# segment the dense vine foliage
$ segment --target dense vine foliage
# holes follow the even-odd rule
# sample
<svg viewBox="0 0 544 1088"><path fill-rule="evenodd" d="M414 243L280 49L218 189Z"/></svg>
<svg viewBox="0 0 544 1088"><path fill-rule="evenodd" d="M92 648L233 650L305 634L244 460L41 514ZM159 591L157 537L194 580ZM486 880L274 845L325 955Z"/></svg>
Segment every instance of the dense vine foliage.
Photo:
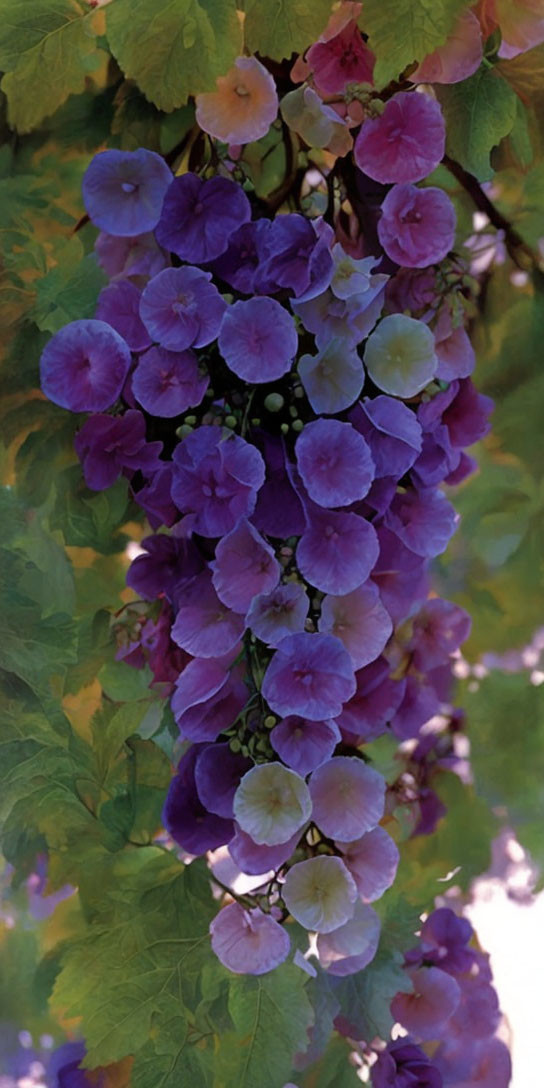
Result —
<svg viewBox="0 0 544 1088"><path fill-rule="evenodd" d="M7 989L20 964L35 996L6 1017L7 1082L72 1086L322 1088L348 1085L507 1088L512 1073L489 963L462 911L471 880L488 864L490 841L505 810L529 849L540 848L530 792L538 790L538 766L505 777L495 751L507 748L510 699L538 720L539 689L500 677L455 685L470 670L463 658L528 642L539 617L526 566L538 553L540 496L532 445L542 378L530 361L542 322L542 223L532 204L542 177L538 100L544 21L530 0L437 1L431 19L422 0L278 3L178 0L120 0L91 4L29 0L23 17L16 3L0 36L5 111L6 282L2 303L13 329L4 362L3 631L0 647L5 735L3 830L6 936L0 947ZM518 373L511 373L512 313L526 342ZM475 771L467 760L466 710Z"/></svg>

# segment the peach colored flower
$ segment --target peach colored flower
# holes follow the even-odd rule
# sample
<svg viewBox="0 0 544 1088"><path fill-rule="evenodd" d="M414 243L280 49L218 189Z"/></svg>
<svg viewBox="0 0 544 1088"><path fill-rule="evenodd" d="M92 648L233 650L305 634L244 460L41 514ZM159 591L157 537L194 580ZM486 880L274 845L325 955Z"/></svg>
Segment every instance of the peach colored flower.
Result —
<svg viewBox="0 0 544 1088"><path fill-rule="evenodd" d="M278 111L278 100L274 80L261 63L253 57L239 57L226 75L216 79L217 90L196 96L196 119L201 128L210 135L228 144L244 144L258 139L266 134Z"/></svg>

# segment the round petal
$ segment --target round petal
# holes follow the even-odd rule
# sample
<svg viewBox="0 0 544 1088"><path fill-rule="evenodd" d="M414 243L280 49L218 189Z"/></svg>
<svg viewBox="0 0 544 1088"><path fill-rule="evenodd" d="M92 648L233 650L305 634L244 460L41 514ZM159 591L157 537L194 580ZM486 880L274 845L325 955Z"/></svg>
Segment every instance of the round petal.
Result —
<svg viewBox="0 0 544 1088"><path fill-rule="evenodd" d="M312 773L309 787L313 805L312 818L326 836L344 841L353 840L375 827L383 815L385 800L385 781L380 774L357 757L336 756Z"/></svg>
<svg viewBox="0 0 544 1088"><path fill-rule="evenodd" d="M361 899L366 902L378 900L394 882L400 857L396 844L382 827L377 826L353 842L335 841L342 853L344 861L355 881Z"/></svg>
<svg viewBox="0 0 544 1088"><path fill-rule="evenodd" d="M231 531L241 517L250 515L255 508L257 493L265 479L265 466L262 456L256 447L231 432L223 433L221 428L210 425L203 425L188 435L176 448L173 455L174 471L172 486L172 498L182 512L195 514L194 531L205 537L218 537Z"/></svg>
<svg viewBox="0 0 544 1088"><path fill-rule="evenodd" d="M310 521L297 546L296 557L298 568L308 582L323 592L338 595L348 594L367 580L378 558L379 552L378 539L374 527L362 517L353 513L321 512L312 509Z"/></svg>
<svg viewBox="0 0 544 1088"><path fill-rule="evenodd" d="M307 786L301 777L278 762L255 765L244 775L234 797L234 813L239 826L258 844L273 846L285 842L304 826L311 814L311 801Z"/></svg>
<svg viewBox="0 0 544 1088"><path fill-rule="evenodd" d="M294 851L300 838L300 831L295 832L293 836L285 842L274 846L268 846L255 843L251 837L235 824L236 828L235 834L228 844L229 853L241 872L251 875L259 875L264 874L272 870L277 871L290 857Z"/></svg>
<svg viewBox="0 0 544 1088"><path fill-rule="evenodd" d="M316 414L334 414L342 411L351 406L361 392L364 381L364 371L362 363L354 347L339 339L334 339L316 355L303 355L298 364L298 372L310 405Z"/></svg>
<svg viewBox="0 0 544 1088"><path fill-rule="evenodd" d="M464 10L459 16L446 42L426 57L409 78L413 83L428 83L453 84L466 79L478 69L482 60L483 50L482 35L479 21L473 10Z"/></svg>
<svg viewBox="0 0 544 1088"><path fill-rule="evenodd" d="M230 610L219 598L212 584L209 573L205 572L186 585L179 596L176 618L171 631L171 639L194 658L216 658L228 653L236 646L243 634L245 627L244 619Z"/></svg>
<svg viewBox="0 0 544 1088"><path fill-rule="evenodd" d="M245 910L239 903L235 902L223 908L210 924L210 932L212 949L222 964L234 973L243 974L262 975L274 969L287 958L290 948L290 939L285 929L269 915L265 914L260 909Z"/></svg>
<svg viewBox="0 0 544 1088"><path fill-rule="evenodd" d="M321 721L336 717L341 711L342 705L355 692L355 682L352 664L349 655L339 640L331 636L303 632L283 638L266 671L262 685L262 694L274 712L285 718L293 714L315 721Z"/></svg>
<svg viewBox="0 0 544 1088"><path fill-rule="evenodd" d="M309 599L303 586L299 583L279 584L272 592L254 597L246 617L246 622L255 636L272 648L276 648L285 636L304 631L309 607Z"/></svg>
<svg viewBox="0 0 544 1088"><path fill-rule="evenodd" d="M459 985L453 977L437 967L424 967L408 972L414 987L413 993L398 993L391 1003L391 1014L410 1032L422 1040L437 1039L440 1035L446 1022L454 1012L459 1003L461 993Z"/></svg>
<svg viewBox="0 0 544 1088"><path fill-rule="evenodd" d="M348 921L353 915L357 898L357 891L354 881L340 858L329 856L319 856L296 864L288 871L282 891L282 896L291 915L307 929L321 933L328 933L338 928Z"/></svg>
<svg viewBox="0 0 544 1088"><path fill-rule="evenodd" d="M96 318L109 324L125 341L132 351L141 351L150 346L151 342L149 335L142 322L139 313L139 308L141 293L135 285L128 280L120 280L102 289L98 298L96 313Z"/></svg>
<svg viewBox="0 0 544 1088"><path fill-rule="evenodd" d="M319 933L317 940L317 949L321 965L329 974L339 977L344 977L362 970L370 963L376 954L380 937L381 925L379 917L372 908L357 901L353 917L337 929L327 933Z"/></svg>
<svg viewBox="0 0 544 1088"><path fill-rule="evenodd" d="M443 157L445 148L445 126L440 104L427 94L412 92L399 92L387 102L384 110L378 117L365 120L355 143L354 154L356 163L365 174L381 183L416 182L428 176L436 167Z"/></svg>
<svg viewBox="0 0 544 1088"><path fill-rule="evenodd" d="M433 187L419 189L409 184L394 185L387 195L382 205L382 215L378 225L379 240L388 256L398 264L411 268L423 268L440 261L446 256L454 244L456 221L456 214L450 198L440 189Z"/></svg>
<svg viewBox="0 0 544 1088"><path fill-rule="evenodd" d="M219 336L219 350L232 371L245 381L258 384L278 379L290 370L298 345L298 338L293 320L286 310L275 300L267 298L254 298L247 300L239 300L229 307L225 315Z"/></svg>
<svg viewBox="0 0 544 1088"><path fill-rule="evenodd" d="M386 393L405 398L411 397L418 393L432 380L438 365L433 334L425 323L401 314L394 314L384 318L368 339L365 347L364 360L367 370L375 385Z"/></svg>
<svg viewBox="0 0 544 1088"><path fill-rule="evenodd" d="M373 661L380 655L391 635L393 628L391 619L381 601L377 587L371 581L360 586L349 594L342 596L326 595L322 602L319 623L319 631L334 635L340 639L350 654L355 669L359 669Z"/></svg>
<svg viewBox="0 0 544 1088"><path fill-rule="evenodd" d="M94 320L77 320L63 327L50 339L43 351L40 362L41 387L48 399L61 407L74 412L100 412L110 407L120 395L131 365L130 351L124 340L105 322Z"/></svg>
<svg viewBox="0 0 544 1088"><path fill-rule="evenodd" d="M211 281L211 274L192 267L164 269L151 279L143 292L140 304L140 316L151 337L169 350L180 352L191 346L200 347L208 344L217 337L227 305Z"/></svg>
<svg viewBox="0 0 544 1088"><path fill-rule="evenodd" d="M213 563L213 584L221 601L235 612L245 614L256 596L273 590L278 583L281 569L272 549L246 518L241 518L233 530L221 539L216 548L216 557Z"/></svg>
<svg viewBox="0 0 544 1088"><path fill-rule="evenodd" d="M213 260L226 250L233 232L252 217L248 198L242 188L229 179L217 176L205 181L194 173L186 173L174 179L165 198L155 236L159 244L185 261L200 263Z"/></svg>
<svg viewBox="0 0 544 1088"><path fill-rule="evenodd" d="M153 230L159 220L164 198L173 178L172 172L160 155L140 147L137 151L124 151L113 149L100 152L94 157L84 174L82 184L83 199L87 213L94 224L102 230L116 236L134 236Z"/></svg>
<svg viewBox="0 0 544 1088"><path fill-rule="evenodd" d="M172 418L200 404L209 384L209 378L202 375L199 371L196 357L192 351L173 352L161 347L154 347L142 355L132 376L132 392L145 411L161 418Z"/></svg>
<svg viewBox="0 0 544 1088"><path fill-rule="evenodd" d="M351 424L333 420L320 419L306 424L296 443L295 449L298 467L304 484L311 498L322 507L346 506L364 497L367 493L374 477L374 465L367 443Z"/></svg>
<svg viewBox="0 0 544 1088"><path fill-rule="evenodd" d="M257 140L264 136L277 116L278 100L274 79L255 57L238 57L226 75L216 79L217 91L196 95L196 120L201 129L217 139L230 144L243 144Z"/></svg>
<svg viewBox="0 0 544 1088"><path fill-rule="evenodd" d="M251 761L240 754L232 752L228 743L219 744L203 745L197 757L194 770L196 787L200 801L208 811L227 819L232 818L234 796L242 776L251 766Z"/></svg>
<svg viewBox="0 0 544 1088"><path fill-rule="evenodd" d="M190 853L201 854L228 843L234 832L233 820L222 818L206 810L200 800L196 789L194 773L196 761L203 745L192 745L181 759L176 774L171 780L162 815L163 824L175 842Z"/></svg>
<svg viewBox="0 0 544 1088"><path fill-rule="evenodd" d="M284 763L303 777L331 758L337 743L341 740L339 729L333 721L314 722L295 716L285 718L274 727L270 735L270 743Z"/></svg>

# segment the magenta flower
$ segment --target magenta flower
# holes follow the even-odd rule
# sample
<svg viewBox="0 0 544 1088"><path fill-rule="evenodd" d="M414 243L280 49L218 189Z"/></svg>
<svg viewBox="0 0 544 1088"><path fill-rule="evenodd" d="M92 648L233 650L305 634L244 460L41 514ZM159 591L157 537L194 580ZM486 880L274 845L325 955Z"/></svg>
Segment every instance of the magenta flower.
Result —
<svg viewBox="0 0 544 1088"><path fill-rule="evenodd" d="M232 181L222 177L214 177L205 181L193 173L187 173L174 179L165 198L156 232L156 238L160 245L173 252L184 261L200 263L213 260L226 250L232 234L252 217L248 199L242 188Z"/></svg>
<svg viewBox="0 0 544 1088"><path fill-rule="evenodd" d="M246 622L255 636L272 648L276 648L284 637L304 630L309 607L309 599L303 586L298 583L279 584L271 593L264 593L254 597L246 616Z"/></svg>
<svg viewBox="0 0 544 1088"><path fill-rule="evenodd" d="M222 964L234 973L260 975L264 974L274 969L288 957L290 946L290 939L285 929L268 914L264 914L260 909L245 910L239 903L233 902L222 908L210 925L211 944L214 952Z"/></svg>
<svg viewBox="0 0 544 1088"><path fill-rule="evenodd" d="M110 325L125 341L132 351L139 352L150 346L151 342L149 335L140 318L139 309L141 293L135 285L129 280L122 280L110 284L101 290L97 303L96 318Z"/></svg>
<svg viewBox="0 0 544 1088"><path fill-rule="evenodd" d="M359 669L373 661L380 655L391 635L393 628L391 619L381 601L378 589L373 582L366 582L347 595L341 596L326 595L322 602L318 631L334 635L340 639L350 654L355 669Z"/></svg>
<svg viewBox="0 0 544 1088"><path fill-rule="evenodd" d="M224 317L219 335L219 349L230 369L239 377L246 381L259 384L278 379L290 370L298 345L298 338L293 319L283 307L273 299L263 298L255 298L247 300L239 300L229 307Z"/></svg>
<svg viewBox="0 0 544 1088"><path fill-rule="evenodd" d="M94 224L102 230L117 236L132 236L153 230L159 220L164 198L173 178L172 172L160 155L140 147L137 151L106 150L95 155L84 174L82 184L83 199L87 213Z"/></svg>
<svg viewBox="0 0 544 1088"><path fill-rule="evenodd" d="M308 721L298 716L289 716L280 721L273 729L270 736L272 746L284 763L299 774L304 776L310 773L331 757L337 744L341 740L339 729L333 721Z"/></svg>
<svg viewBox="0 0 544 1088"><path fill-rule="evenodd" d="M355 840L376 826L383 815L385 794L385 781L380 774L357 757L336 756L315 770L311 776L309 786L313 805L312 818L325 835L343 841Z"/></svg>
<svg viewBox="0 0 544 1088"><path fill-rule="evenodd" d="M130 478L138 469L145 474L152 473L160 467L159 455L162 450L162 441L147 443L145 433L145 419L139 411L129 410L122 416L113 417L106 414L95 414L88 418L74 440L75 449L82 463L85 480L88 487L94 490L102 490L111 486L122 472Z"/></svg>
<svg viewBox="0 0 544 1088"><path fill-rule="evenodd" d="M307 491L314 502L323 507L333 507L346 506L364 497L367 493L374 477L374 464L365 439L348 423L321 419L306 424L296 443L295 449L298 468Z"/></svg>
<svg viewBox="0 0 544 1088"><path fill-rule="evenodd" d="M412 268L423 268L442 260L453 247L456 227L456 214L450 198L441 190L435 187L420 189L408 183L393 186L382 204L382 215L378 225L379 240L388 256L397 263Z"/></svg>
<svg viewBox="0 0 544 1088"><path fill-rule="evenodd" d="M378 117L365 120L355 143L354 152L355 160L360 169L371 178L382 183L418 182L428 176L436 167L443 157L445 148L445 125L439 103L428 95L411 91L397 93L387 103L383 112Z"/></svg>
<svg viewBox="0 0 544 1088"><path fill-rule="evenodd" d="M116 331L103 321L91 320L77 320L64 326L48 341L41 355L40 364L41 387L46 397L54 403L73 412L100 412L110 407L120 395L131 365L131 355L127 344Z"/></svg>
<svg viewBox="0 0 544 1088"><path fill-rule="evenodd" d="M264 480L265 468L262 456L256 448L240 437L231 433L223 435L221 429L210 425L201 427L186 437L176 448L173 455L174 471L172 497L182 512L194 514L194 530L203 536L217 537L229 532L241 517L250 515L255 506L257 493Z"/></svg>
<svg viewBox="0 0 544 1088"><path fill-rule="evenodd" d="M173 625L171 635L173 641L188 653L197 658L216 658L228 653L237 645L243 634L245 627L244 619L230 610L218 597L211 580L210 573L206 571L187 583L178 595L176 620Z"/></svg>
<svg viewBox="0 0 544 1088"><path fill-rule="evenodd" d="M234 528L220 540L216 548L215 560L211 565L213 572L212 578L215 589L222 602L235 612L245 614L256 596L273 591L279 580L281 568L270 545L263 539L247 518L241 518Z"/></svg>
<svg viewBox="0 0 544 1088"><path fill-rule="evenodd" d="M297 564L304 578L322 592L337 595L344 595L351 592L367 580L378 558L379 550L376 531L368 521L356 514L322 511L312 506L308 526L300 538L296 552Z"/></svg>
<svg viewBox="0 0 544 1088"><path fill-rule="evenodd" d="M391 1003L391 1014L409 1031L424 1041L438 1038L444 1029L444 1025L458 1006L461 993L459 985L453 977L437 967L424 967L418 970L412 970L408 972L414 987L413 993L398 993Z"/></svg>
<svg viewBox="0 0 544 1088"><path fill-rule="evenodd" d="M258 875L266 873L271 870L277 870L291 856L297 845L301 833L297 830L292 837L285 842L272 846L257 844L248 834L235 824L235 834L229 843L229 852L233 860L242 872L252 875Z"/></svg>
<svg viewBox="0 0 544 1088"><path fill-rule="evenodd" d="M306 59L312 70L315 84L323 94L342 94L349 83L371 83L374 64L374 56L368 45L364 41L355 21L349 21L339 33L325 41L318 41L309 50Z"/></svg>
<svg viewBox="0 0 544 1088"><path fill-rule="evenodd" d="M398 848L392 839L382 827L378 826L363 834L358 840L350 842L337 841L337 845L342 853L343 860L355 881L361 899L365 902L371 902L379 899L394 882L400 857Z"/></svg>
<svg viewBox="0 0 544 1088"><path fill-rule="evenodd" d="M283 639L269 664L262 683L262 694L274 712L285 718L293 714L316 722L336 717L341 711L343 704L355 692L355 680L349 655L339 640L331 636L302 632Z"/></svg>
<svg viewBox="0 0 544 1088"><path fill-rule="evenodd" d="M376 954L381 930L381 923L379 917L371 907L357 901L353 917L337 929L326 933L319 933L317 940L317 950L321 966L332 976L345 977L363 970L373 959Z"/></svg>
<svg viewBox="0 0 544 1088"><path fill-rule="evenodd" d="M209 384L209 378L199 371L197 359L191 350L177 352L169 351L162 347L153 347L142 355L132 376L132 391L139 404L152 415L162 418L172 418L200 404Z"/></svg>
<svg viewBox="0 0 544 1088"><path fill-rule="evenodd" d="M227 306L217 289L210 281L212 274L193 267L166 268L150 280L142 295L140 306L140 316L151 337L166 348L175 351L182 351L190 346L201 347L210 343L218 334Z"/></svg>

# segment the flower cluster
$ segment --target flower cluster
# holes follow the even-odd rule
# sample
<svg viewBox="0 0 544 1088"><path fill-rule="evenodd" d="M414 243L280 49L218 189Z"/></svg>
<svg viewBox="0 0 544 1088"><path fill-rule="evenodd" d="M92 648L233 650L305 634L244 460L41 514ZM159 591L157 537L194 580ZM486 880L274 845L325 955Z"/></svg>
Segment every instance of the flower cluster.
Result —
<svg viewBox="0 0 544 1088"><path fill-rule="evenodd" d="M422 927L419 942L406 956L406 967L413 985L413 993L398 993L392 1003L391 1013L411 1035L390 1043L380 1055L372 1070L373 1088L399 1088L404 1085L420 1084L430 1088L439 1088L443 1085L472 1085L482 1088L507 1088L512 1073L508 1048L495 1034L500 1020L500 1011L487 956L469 943L474 935L471 924L448 908L440 908L429 914ZM432 1050L432 1061L418 1044L438 1040L440 1044Z"/></svg>
<svg viewBox="0 0 544 1088"><path fill-rule="evenodd" d="M444 122L436 100L411 90L394 94L381 111L368 111L354 143L357 168L387 186L377 229L382 255L354 258L342 245L328 222L289 211L270 220L223 166L217 175L172 174L159 155L145 150L100 152L84 177L83 196L90 219L101 229L95 251L111 282L100 293L95 319L74 321L53 336L41 356L42 389L51 400L75 413L87 413L74 441L88 488L101 491L123 474L152 528L126 579L141 600L125 611L119 657L138 667L148 661L158 690L169 696L184 748L164 806L164 826L184 851L195 856L225 845L239 871L262 879L256 894L223 907L211 926L212 947L234 972L266 973L290 955L289 917L316 934L321 968L337 977L361 970L376 953L381 927L373 903L394 881L399 850L383 826L386 786L364 745L388 731L401 740L415 737L449 695L450 659L469 632L468 614L448 601L429 596L429 563L445 549L456 525L456 514L439 485L462 480L473 468L464 450L486 432L490 405L469 380L474 361L464 326L464 269L454 253L455 213L443 191L416 185L436 166L444 152ZM276 115L273 82L259 62L241 58L215 93L199 96L196 113L203 128L225 142L258 138ZM349 20L307 54L316 87L325 94L371 78L372 60L359 32ZM231 125L230 100L240 126Z"/></svg>

